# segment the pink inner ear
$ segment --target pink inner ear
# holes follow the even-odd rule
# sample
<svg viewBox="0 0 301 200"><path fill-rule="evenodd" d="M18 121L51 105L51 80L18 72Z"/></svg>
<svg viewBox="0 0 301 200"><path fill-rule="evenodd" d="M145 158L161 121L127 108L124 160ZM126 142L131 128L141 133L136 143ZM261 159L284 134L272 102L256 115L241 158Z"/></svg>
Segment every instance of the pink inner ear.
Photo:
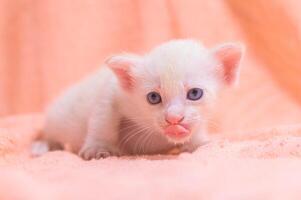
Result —
<svg viewBox="0 0 301 200"><path fill-rule="evenodd" d="M119 79L120 82L122 87L127 90L131 90L132 89L134 85L134 83L133 85L134 81L133 77L130 74L129 69L125 68L113 68L113 70Z"/></svg>
<svg viewBox="0 0 301 200"><path fill-rule="evenodd" d="M231 85L235 83L238 77L238 73L240 61L242 56L242 47L234 45L226 45L222 47L220 47L217 51L216 49L215 55L222 64L223 65L224 79L227 84Z"/></svg>
<svg viewBox="0 0 301 200"><path fill-rule="evenodd" d="M127 90L131 90L134 86L134 79L132 75L130 70L133 65L133 64L127 57L123 56L115 56L110 58L105 62L110 69L114 72L118 79L123 89Z"/></svg>

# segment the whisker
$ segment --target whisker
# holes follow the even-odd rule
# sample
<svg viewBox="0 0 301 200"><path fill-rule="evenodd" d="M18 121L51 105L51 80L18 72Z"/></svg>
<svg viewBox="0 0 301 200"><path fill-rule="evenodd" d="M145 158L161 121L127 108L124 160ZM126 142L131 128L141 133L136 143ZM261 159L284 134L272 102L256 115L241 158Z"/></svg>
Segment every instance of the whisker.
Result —
<svg viewBox="0 0 301 200"><path fill-rule="evenodd" d="M149 129L146 135L144 140L142 142L141 140L142 151L144 155L145 153L146 144L149 138L152 134L152 133Z"/></svg>
<svg viewBox="0 0 301 200"><path fill-rule="evenodd" d="M143 148L144 150L145 144L144 146L145 140L146 140L149 133L149 129L148 131L145 135L141 135L141 140L139 142L139 151L140 153L144 153Z"/></svg>
<svg viewBox="0 0 301 200"><path fill-rule="evenodd" d="M129 141L136 136L139 136L139 138L141 134L145 131L149 129L149 127L141 127L132 131L136 131L132 133L129 133L127 137L123 138L120 142L120 145L122 149Z"/></svg>
<svg viewBox="0 0 301 200"><path fill-rule="evenodd" d="M126 116L128 117L122 119L122 121L128 122L132 122L133 123L137 121L140 121L141 124L141 118L139 117L130 117ZM150 121L153 119L150 117L143 117L143 121Z"/></svg>
<svg viewBox="0 0 301 200"><path fill-rule="evenodd" d="M130 137L140 133L141 132L145 130L145 128L143 127L137 127L137 128L132 130L131 132L127 134L125 138L124 138L119 142L124 142L124 140L128 139Z"/></svg>
<svg viewBox="0 0 301 200"><path fill-rule="evenodd" d="M119 131L122 132L135 128L139 128L139 126L135 124L136 125L131 125L120 128Z"/></svg>
<svg viewBox="0 0 301 200"><path fill-rule="evenodd" d="M141 145L141 143L144 138L144 136L143 138L144 134L140 134L136 137L138 137L134 146L134 149L140 153ZM139 147L139 152L138 150Z"/></svg>
<svg viewBox="0 0 301 200"><path fill-rule="evenodd" d="M153 141L153 135L151 131L145 143L143 152L145 153L145 148L149 148L150 146L151 141Z"/></svg>

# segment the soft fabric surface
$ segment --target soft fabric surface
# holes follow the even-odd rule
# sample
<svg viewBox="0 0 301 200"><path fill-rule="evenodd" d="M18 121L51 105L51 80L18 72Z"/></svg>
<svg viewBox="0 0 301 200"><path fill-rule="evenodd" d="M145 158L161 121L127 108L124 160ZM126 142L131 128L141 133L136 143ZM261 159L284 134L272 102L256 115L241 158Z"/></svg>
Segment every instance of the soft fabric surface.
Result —
<svg viewBox="0 0 301 200"><path fill-rule="evenodd" d="M218 0L203 1L195 0L111 0L56 0L50 1L0 0L0 176L0 200L78 199L259 199L300 199L301 161L301 84L300 80L301 66L300 2L293 0L266 1ZM246 54L242 64L241 76L238 88L224 91L218 98L209 127L212 139L210 143L198 149L195 153L175 156L131 157L84 161L71 153L59 151L49 152L39 158L32 158L29 153L31 142L39 133L43 124L43 108L63 89L98 67L106 57L114 53L126 51L143 53L153 46L170 39L183 37L196 38L208 46L227 41L240 41L246 45ZM16 116L21 113L28 115ZM42 113L37 115L31 112Z"/></svg>
<svg viewBox="0 0 301 200"><path fill-rule="evenodd" d="M1 156L0 163L0 199L10 200L19 199L25 200L40 199L154 199L301 199L300 187L301 170L301 127L295 126L289 126L257 131L247 137L215 138L208 144L200 148L193 154L184 153L178 156L162 156L111 158L102 160L83 161L77 156L67 152L57 151L47 153L39 158L31 158L28 153L30 141L38 132L43 120L41 116L22 116L1 120L0 124L1 128L0 137L1 145L0 152Z"/></svg>

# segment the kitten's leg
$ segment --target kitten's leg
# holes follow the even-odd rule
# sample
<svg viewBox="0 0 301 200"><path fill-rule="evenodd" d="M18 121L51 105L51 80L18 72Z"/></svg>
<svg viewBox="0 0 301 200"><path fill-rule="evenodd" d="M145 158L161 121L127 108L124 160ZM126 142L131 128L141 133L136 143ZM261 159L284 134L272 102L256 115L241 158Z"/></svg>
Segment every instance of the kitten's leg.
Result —
<svg viewBox="0 0 301 200"><path fill-rule="evenodd" d="M79 154L85 160L105 158L111 156L119 156L118 141L119 138L118 133L118 126L119 122L118 117L113 111L112 106L101 105L103 106L95 110L92 114L89 120L88 127L88 131L85 142L80 151Z"/></svg>

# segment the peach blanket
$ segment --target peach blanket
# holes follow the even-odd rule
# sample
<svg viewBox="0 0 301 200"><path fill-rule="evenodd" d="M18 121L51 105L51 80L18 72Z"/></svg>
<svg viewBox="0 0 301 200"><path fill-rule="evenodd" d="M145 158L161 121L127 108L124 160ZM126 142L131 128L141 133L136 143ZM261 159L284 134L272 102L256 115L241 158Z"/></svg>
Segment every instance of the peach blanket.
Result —
<svg viewBox="0 0 301 200"><path fill-rule="evenodd" d="M30 141L37 133L42 123L42 116L21 116L1 120L0 139L0 199L8 200L75 199L251 199L301 199L300 187L301 170L301 126L289 126L256 131L244 138L233 137L228 139L222 138L216 138L210 143L200 148L192 154L182 154L178 156L166 156L111 158L103 160L84 161L71 153L59 151L49 152L39 158L31 158L28 152ZM34 122L34 126L30 125Z"/></svg>
<svg viewBox="0 0 301 200"><path fill-rule="evenodd" d="M122 1L90 0L85 1L65 0L41 1L21 1L0 0L0 116L4 116L0 121L0 199L31 199L200 199L300 199L301 161L301 56L300 13L301 3L294 0L275 0L268 3L264 0L245 1L237 0L213 0L207 1L189 0L126 0ZM225 91L218 100L210 126L212 141L192 154L182 154L178 156L165 156L113 158L87 162L68 152L49 152L39 158L32 158L29 154L30 144L43 125L43 114L23 114L26 113L41 112L45 105L64 88L95 68L107 55L125 50L143 52L162 41L180 37L191 37L199 39L209 46L225 41L243 41L247 47L247 52L242 65L240 84L236 89Z"/></svg>

